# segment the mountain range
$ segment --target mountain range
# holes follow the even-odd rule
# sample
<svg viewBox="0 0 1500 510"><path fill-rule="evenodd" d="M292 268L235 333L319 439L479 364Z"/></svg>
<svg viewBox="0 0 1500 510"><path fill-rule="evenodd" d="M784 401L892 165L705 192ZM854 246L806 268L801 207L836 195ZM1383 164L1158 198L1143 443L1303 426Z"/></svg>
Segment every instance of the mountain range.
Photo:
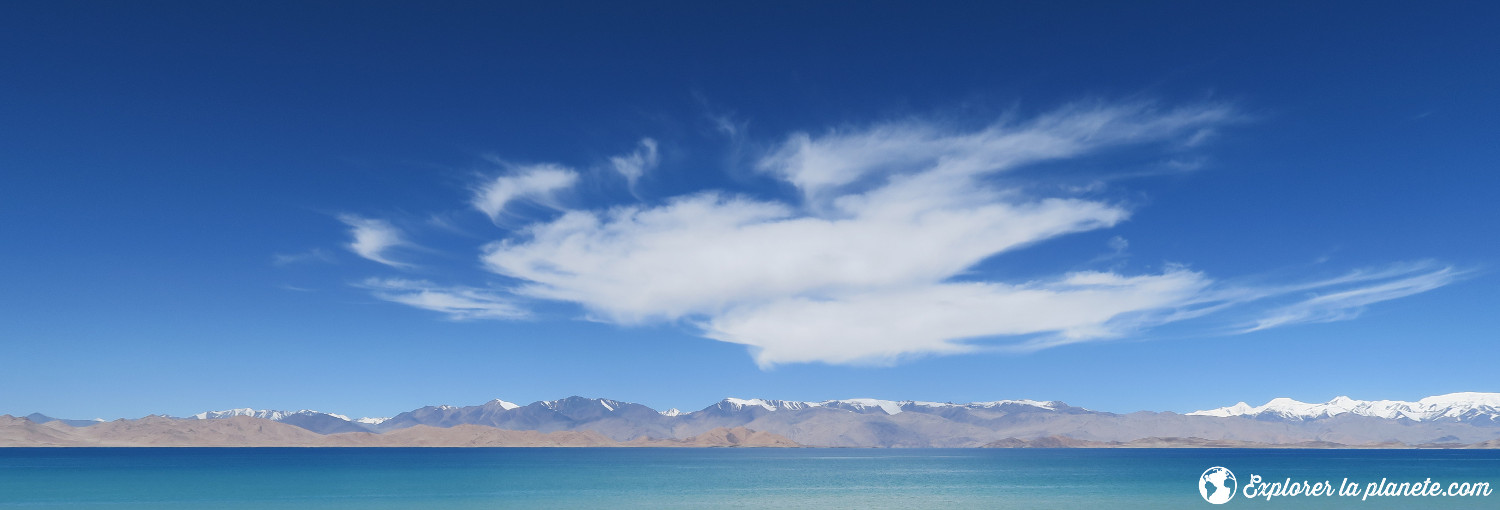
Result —
<svg viewBox="0 0 1500 510"><path fill-rule="evenodd" d="M591 431L564 431L547 433L498 429L475 425L462 425L446 428L418 425L385 433L353 432L319 434L300 427L248 415L241 415L205 420L191 420L154 416L131 420L119 420L83 427L73 427L57 419L43 424L3 414L0 418L0 446L41 447L796 447L800 445L781 436L739 428L722 428L684 439L664 439L640 438L625 442L613 440Z"/></svg>
<svg viewBox="0 0 1500 510"><path fill-rule="evenodd" d="M1286 398L1276 398L1262 406L1252 407L1243 402L1228 407L1193 412L1188 415L1225 417L1238 416L1266 419L1301 421L1322 419L1342 415L1364 416L1388 419L1404 419L1419 422L1433 422L1440 421L1486 423L1494 424L1500 421L1500 393L1477 393L1469 392L1427 397L1414 402L1385 400L1371 401L1355 400L1345 396L1337 397L1325 403L1317 404L1306 403Z"/></svg>
<svg viewBox="0 0 1500 510"><path fill-rule="evenodd" d="M474 406L427 406L386 418L358 418L309 410L287 411L240 409L207 412L183 418L147 417L159 424L251 420L278 423L318 435L388 435L415 428L421 430L512 431L595 434L605 442L683 441L731 429L767 434L802 445L848 447L938 447L1135 446L1148 445L1209 446L1246 445L1315 447L1349 445L1444 445L1493 444L1500 440L1500 393L1452 393L1409 402L1384 400L1364 401L1341 397L1317 405L1281 398L1253 407L1245 403L1184 414L1145 411L1121 414L1090 410L1055 401L1012 400L966 403L848 399L817 402L728 398L695 412L658 411L644 405L608 399L573 397L521 405L498 399ZM51 429L100 427L101 421L59 420L34 413L24 419L35 424L53 424ZM117 420L109 424L141 420Z"/></svg>

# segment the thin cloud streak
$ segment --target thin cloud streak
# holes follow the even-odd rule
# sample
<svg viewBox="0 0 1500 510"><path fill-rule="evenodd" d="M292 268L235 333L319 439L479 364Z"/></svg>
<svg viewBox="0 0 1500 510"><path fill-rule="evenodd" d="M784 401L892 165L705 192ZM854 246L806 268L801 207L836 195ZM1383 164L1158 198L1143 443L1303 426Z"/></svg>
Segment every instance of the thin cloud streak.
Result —
<svg viewBox="0 0 1500 510"><path fill-rule="evenodd" d="M276 253L272 255L272 265L279 267L307 263L321 262L322 263L330 263L334 262L333 256L322 248L315 248L304 252L289 254Z"/></svg>
<svg viewBox="0 0 1500 510"><path fill-rule="evenodd" d="M1090 338L1053 335L1034 338L1019 344L1000 346L1001 351L1028 352L1082 342L1121 337L1144 332L1159 326L1220 314L1228 315L1234 325L1226 329L1197 331L1199 335L1237 335L1299 324L1342 321L1357 318L1368 305L1409 296L1443 287L1469 276L1470 272L1432 262L1392 264L1381 268L1357 270L1332 278L1275 286L1259 286L1227 282L1216 282L1178 303L1153 312L1121 317L1111 322L1115 334Z"/></svg>
<svg viewBox="0 0 1500 510"><path fill-rule="evenodd" d="M369 278L357 285L371 291L376 298L444 314L453 320L496 319L522 319L530 316L530 312L513 304L513 299L503 294L488 290L457 286L440 286L429 281L392 278Z"/></svg>
<svg viewBox="0 0 1500 510"><path fill-rule="evenodd" d="M1466 276L1467 272L1458 270L1451 266L1432 267L1431 263L1383 271L1368 275L1357 281L1375 281L1370 284L1319 293L1295 303L1277 308L1241 331L1248 333L1292 324L1328 322L1352 319L1358 316L1368 305L1409 296L1443 287ZM1333 283L1326 286L1331 287L1338 283Z"/></svg>

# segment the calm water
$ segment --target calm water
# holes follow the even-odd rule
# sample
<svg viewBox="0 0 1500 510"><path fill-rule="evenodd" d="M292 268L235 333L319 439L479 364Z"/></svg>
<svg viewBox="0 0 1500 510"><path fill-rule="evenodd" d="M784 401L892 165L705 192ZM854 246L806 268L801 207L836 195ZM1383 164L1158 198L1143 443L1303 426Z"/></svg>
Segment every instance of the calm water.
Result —
<svg viewBox="0 0 1500 510"><path fill-rule="evenodd" d="M1500 450L1351 451L1347 450L1083 450L935 449L913 450L859 449L504 449L288 449L274 448L104 449L0 449L0 508L163 509L315 509L685 508L1211 508L1197 493L1198 476L1209 466L1226 466L1245 484L1253 473L1274 479L1378 481L1382 479L1487 482L1500 489ZM1490 496L1467 498L1287 498L1247 501L1240 493L1229 505L1274 508L1500 508L1500 491Z"/></svg>

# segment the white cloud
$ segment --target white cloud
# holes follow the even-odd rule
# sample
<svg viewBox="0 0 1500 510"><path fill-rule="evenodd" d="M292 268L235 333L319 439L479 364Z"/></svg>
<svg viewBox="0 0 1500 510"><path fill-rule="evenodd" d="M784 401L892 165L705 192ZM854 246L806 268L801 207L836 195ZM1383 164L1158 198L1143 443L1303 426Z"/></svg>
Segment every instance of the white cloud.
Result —
<svg viewBox="0 0 1500 510"><path fill-rule="evenodd" d="M1441 266L1430 263L1395 265L1380 271L1357 271L1341 277L1311 284L1286 293L1312 294L1292 304L1275 307L1243 329L1243 333L1302 323L1327 322L1351 319L1358 316L1368 305L1421 293L1447 285L1463 277L1466 273L1449 266Z"/></svg>
<svg viewBox="0 0 1500 510"><path fill-rule="evenodd" d="M1018 284L950 282L986 258L1065 234L1110 227L1129 217L1125 207L1103 201L1033 195L988 183L983 177L1031 162L1074 157L1121 143L1165 140L1232 117L1227 109L1215 106L1159 111L1143 106L1071 108L1020 125L995 124L974 132L957 132L932 123L910 121L818 136L795 135L769 153L757 166L799 188L806 200L796 204L711 192L675 198L657 206L632 205L601 211L569 211L556 219L529 225L516 237L488 245L482 259L490 271L525 282L516 291L528 297L579 303L600 319L623 324L684 319L700 324L706 337L750 346L762 365L793 362L881 362L912 354L959 352L973 348L966 339L1046 334L1082 339L1120 335L1114 319L1190 303L1210 281L1186 269L1140 276L1082 272L1048 281Z"/></svg>
<svg viewBox="0 0 1500 510"><path fill-rule="evenodd" d="M428 281L390 278L370 278L361 283L361 287L371 290L376 297L393 302L442 313L455 320L484 319L516 319L528 317L529 313L524 309L514 305L511 298L493 291L459 286L440 286Z"/></svg>
<svg viewBox="0 0 1500 510"><path fill-rule="evenodd" d="M806 133L795 133L759 164L761 170L775 174L797 186L811 202L840 194L841 188L856 186L869 177L918 172L939 179L961 179L979 174L997 172L1038 161L1074 157L1108 146L1161 140L1192 135L1207 126L1234 119L1231 108L1215 105L1187 107L1162 112L1148 104L1110 105L1079 105L1068 107L1021 124L998 123L976 131L959 132L931 122L913 121L885 124L848 131L834 131L815 137Z"/></svg>
<svg viewBox="0 0 1500 510"><path fill-rule="evenodd" d="M627 155L611 157L610 162L614 169L627 179L629 187L633 190L637 181L648 171L656 167L659 162L657 141L650 138L643 138L639 143L639 148Z"/></svg>
<svg viewBox="0 0 1500 510"><path fill-rule="evenodd" d="M658 207L624 207L605 212L571 211L555 221L529 226L525 240L500 242L486 247L483 261L492 271L528 282L520 291L533 297L576 302L614 322L629 323L719 313L737 305L792 296L816 295L940 282L996 253L1057 235L1112 225L1127 216L1125 210L1102 203L1065 199L985 204L966 209L962 203L950 205L942 198L899 197L899 201L863 204L859 215L839 220L805 216L784 204L708 193L678 199Z"/></svg>
<svg viewBox="0 0 1500 510"><path fill-rule="evenodd" d="M410 268L410 264L396 261L389 258L386 253L393 248L410 244L404 238L400 230L386 220L365 218L350 214L339 215L339 219L351 228L350 234L353 239L346 247L363 258L393 267L402 268Z"/></svg>
<svg viewBox="0 0 1500 510"><path fill-rule="evenodd" d="M297 264L318 262L329 263L334 262L333 256L321 248L314 248L304 252L288 254L276 253L272 255L272 264L278 267Z"/></svg>
<svg viewBox="0 0 1500 510"><path fill-rule="evenodd" d="M554 206L553 197L557 191L569 188L576 184L579 175L574 171L558 165L547 164L514 167L510 174L495 178L477 189L472 201L474 207L484 213L493 221L498 222L507 205L517 200L531 200Z"/></svg>
<svg viewBox="0 0 1500 510"><path fill-rule="evenodd" d="M763 366L801 362L856 363L888 363L906 355L927 353L944 354L967 352L979 347L965 341L990 337L1047 334L1074 341L1116 337L1126 332L1114 320L1134 314L1191 303L1210 282L1200 273L1179 269L1160 274L1129 277L1108 273L1074 273L1057 280L1011 285L996 283L934 283L905 288L883 288L822 299L795 297L735 308L706 322L705 331L709 338L752 346L757 363Z"/></svg>
<svg viewBox="0 0 1500 510"><path fill-rule="evenodd" d="M1458 273L1434 266L1398 266L1295 285L1260 287L1223 282L1179 265L1149 274L1090 271L1015 281L973 272L983 261L1066 234L1110 228L1128 219L1131 211L1121 203L1071 196L1061 187L1016 187L995 176L1033 163L1066 161L1118 146L1160 143L1180 152L1237 115L1220 104L1161 109L1145 105L1090 104L1067 107L1026 122L1002 122L967 131L936 122L912 120L787 137L757 160L756 168L798 191L791 200L709 191L605 209L565 210L524 225L482 248L481 261L489 271L517 282L505 292L400 280L372 280L365 283L378 297L463 318L518 318L526 300L578 303L595 319L620 324L675 321L696 326L703 337L747 346L762 367L785 363L888 363L912 356L959 353L983 349L1033 350L1072 343L1124 337L1161 325L1238 309L1236 317L1261 316L1236 332L1352 317L1363 306L1436 288L1452 281ZM477 193L472 204L495 220L514 199L549 201L553 192L575 185L579 175L558 165L535 165L491 181ZM656 163L656 143L648 137L634 153L610 161L631 184ZM1108 244L1121 257L1130 245L1118 236Z"/></svg>

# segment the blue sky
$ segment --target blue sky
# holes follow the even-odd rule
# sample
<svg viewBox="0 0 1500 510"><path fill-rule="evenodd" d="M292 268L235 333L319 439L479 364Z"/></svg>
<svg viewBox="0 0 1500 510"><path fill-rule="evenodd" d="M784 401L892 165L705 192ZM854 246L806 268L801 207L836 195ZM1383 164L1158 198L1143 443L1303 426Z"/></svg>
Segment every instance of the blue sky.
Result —
<svg viewBox="0 0 1500 510"><path fill-rule="evenodd" d="M521 403L578 394L695 410L727 396L815 400L859 397L952 401L1034 398L1111 411L1202 409L1275 397L1406 399L1459 391L1498 391L1496 251L1500 41L1485 31L1497 8L1484 3L1237 6L1199 3L775 4L707 7L665 3L559 8L510 4L259 3L255 5L36 3L7 5L0 19L0 218L0 344L0 413L112 418L248 407L384 416L428 404L476 404L496 397Z"/></svg>

